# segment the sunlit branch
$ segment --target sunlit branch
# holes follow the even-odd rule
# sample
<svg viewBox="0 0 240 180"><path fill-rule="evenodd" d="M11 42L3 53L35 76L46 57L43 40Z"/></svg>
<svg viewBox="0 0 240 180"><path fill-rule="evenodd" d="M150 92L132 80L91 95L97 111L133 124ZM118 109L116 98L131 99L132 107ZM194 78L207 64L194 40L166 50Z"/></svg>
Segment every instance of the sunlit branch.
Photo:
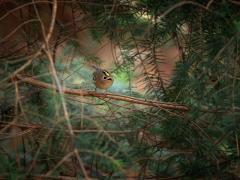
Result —
<svg viewBox="0 0 240 180"><path fill-rule="evenodd" d="M162 102L155 101L143 99L127 96L117 94L107 93L102 93L94 91L88 91L79 89L75 89L63 88L63 90L62 90L64 94L68 94L72 95L83 96L95 97L103 99L103 98L116 100L128 102L136 104L139 104L148 106L157 107L165 109L173 109L178 110L187 111L190 109L186 106L174 103ZM34 78L21 75L16 75L16 78L22 82L23 82L36 86L43 88L52 89L58 91L57 87L54 85L40 81Z"/></svg>

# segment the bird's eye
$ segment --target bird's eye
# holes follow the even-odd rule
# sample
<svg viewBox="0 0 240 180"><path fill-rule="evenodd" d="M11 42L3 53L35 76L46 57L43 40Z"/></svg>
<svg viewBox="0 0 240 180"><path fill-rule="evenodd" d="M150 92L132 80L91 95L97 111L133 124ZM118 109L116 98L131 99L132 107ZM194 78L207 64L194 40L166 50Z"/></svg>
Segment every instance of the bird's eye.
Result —
<svg viewBox="0 0 240 180"><path fill-rule="evenodd" d="M107 79L106 75L105 77L104 75L104 79Z"/></svg>

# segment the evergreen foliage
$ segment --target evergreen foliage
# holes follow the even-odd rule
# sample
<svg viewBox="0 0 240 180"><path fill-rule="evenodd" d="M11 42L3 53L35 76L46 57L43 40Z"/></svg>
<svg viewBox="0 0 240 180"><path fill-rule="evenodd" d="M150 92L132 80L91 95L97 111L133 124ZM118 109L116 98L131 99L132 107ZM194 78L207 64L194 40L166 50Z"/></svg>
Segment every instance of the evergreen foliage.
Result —
<svg viewBox="0 0 240 180"><path fill-rule="evenodd" d="M54 35L49 42L50 49L53 54L62 43L67 44L55 58L54 63L61 86L74 89L93 90L91 74L85 66L90 62L98 63L102 61L92 54L85 53L84 48L74 40L74 32L80 31L80 23L91 22L87 28L90 32L90 37L99 43L106 36L115 44L119 46L123 60L114 67L113 72L115 79L119 84L112 88L113 92L134 97L162 102L168 102L186 105L190 110L185 111L155 107L151 108L144 105L103 98L63 95L51 89L45 89L21 82L14 77L16 71L29 61L29 56L37 52L44 41L42 36L38 37L42 32L38 26L27 27L31 35L23 41L28 44L29 51L27 55L19 57L17 53L10 54L0 51L0 108L1 112L0 121L0 178L12 179L57 178L130 179L236 179L240 177L240 139L240 80L240 2L230 0L220 0L216 1L208 0L183 1L177 0L121 0L83 1L77 1L65 2L64 6L72 8L75 14L83 12L86 16L79 21L77 15L73 19L73 28L69 30L66 24L56 21ZM34 58L29 66L19 73L37 79L50 84L57 85L51 69L51 63L42 49L42 55ZM180 55L172 78L170 82L160 68L167 60L164 54L164 47L177 46ZM131 82L135 75L136 64L141 70L141 74L137 77L140 83L144 82L143 93L136 92ZM64 103L66 104L69 119L71 123L71 128L66 118ZM17 7L33 1L17 1ZM53 5L49 4L50 12L53 12ZM38 17L33 12L32 17ZM0 44L5 44L0 39ZM37 37L37 41L32 40Z"/></svg>

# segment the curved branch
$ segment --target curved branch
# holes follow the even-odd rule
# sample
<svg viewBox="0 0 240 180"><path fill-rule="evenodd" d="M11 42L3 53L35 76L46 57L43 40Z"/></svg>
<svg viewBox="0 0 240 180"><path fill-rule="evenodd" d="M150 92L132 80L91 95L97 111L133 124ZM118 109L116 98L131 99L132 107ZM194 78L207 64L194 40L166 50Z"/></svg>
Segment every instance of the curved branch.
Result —
<svg viewBox="0 0 240 180"><path fill-rule="evenodd" d="M178 3L176 3L176 4L172 6L161 14L159 16L160 19L164 18L166 16L174 10L180 7L186 5L190 5L188 4L193 5L199 7L203 9L208 10L208 8L201 4L193 1L182 1Z"/></svg>
<svg viewBox="0 0 240 180"><path fill-rule="evenodd" d="M0 17L0 21L1 21L5 18L11 14L12 14L16 11L23 8L28 6L31 5L41 3L53 4L53 2L49 1L39 1L35 2L32 2L26 3L13 9L7 11L7 13Z"/></svg>
<svg viewBox="0 0 240 180"><path fill-rule="evenodd" d="M14 34L25 25L29 23L36 22L38 22L38 19L31 19L29 20L28 20L24 22L17 26L14 30L9 33L4 37L0 40L0 44L3 43L10 37Z"/></svg>
<svg viewBox="0 0 240 180"><path fill-rule="evenodd" d="M77 89L62 88L62 92L65 94L75 95L80 96L84 96L101 98L105 98L122 101L129 102L135 104L139 104L148 106L157 107L165 109L169 109L185 111L189 111L189 109L187 106L174 103L165 102L161 102L149 100L142 99L133 97L115 94L109 93L101 93L94 91L88 91ZM58 88L54 85L40 81L34 78L21 75L18 74L17 76L16 74L16 78L22 82L26 83L39 87L49 89L53 89L57 91L58 91Z"/></svg>

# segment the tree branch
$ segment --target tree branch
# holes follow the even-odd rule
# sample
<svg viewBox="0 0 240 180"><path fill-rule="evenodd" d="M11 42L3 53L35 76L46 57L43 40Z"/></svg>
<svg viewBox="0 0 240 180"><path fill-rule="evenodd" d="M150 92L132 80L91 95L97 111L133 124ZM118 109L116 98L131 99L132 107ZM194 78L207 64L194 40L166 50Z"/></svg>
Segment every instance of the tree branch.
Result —
<svg viewBox="0 0 240 180"><path fill-rule="evenodd" d="M115 94L109 93L101 93L94 91L88 91L79 89L75 89L63 88L62 91L65 95L66 94L81 96L85 96L101 98L106 98L110 99L123 101L132 103L161 108L166 109L171 109L185 111L189 111L189 108L186 106L174 103L165 102L161 102L149 100L142 99L133 97ZM18 74L17 76L16 74L16 78L22 82L33 85L39 87L49 89L53 89L57 91L58 91L58 88L54 85L47 83L45 83L34 78Z"/></svg>
<svg viewBox="0 0 240 180"><path fill-rule="evenodd" d="M157 107L163 109L175 110L186 111L184 112L190 111L190 107L187 107L189 106L170 102L162 102L150 100L143 99L134 97L116 94L108 93L102 93L94 91L89 91L78 89L63 88L61 93L79 96L94 97L96 97L100 99L111 99L116 100L123 101L135 104L139 104L153 107ZM42 88L51 89L58 91L58 88L54 85L40 81L35 78L23 75L17 74L15 77L16 79L28 84ZM220 108L210 109L208 107L204 107L199 109L199 111L209 113L229 113L240 112L240 108L238 107L229 108L223 109Z"/></svg>

